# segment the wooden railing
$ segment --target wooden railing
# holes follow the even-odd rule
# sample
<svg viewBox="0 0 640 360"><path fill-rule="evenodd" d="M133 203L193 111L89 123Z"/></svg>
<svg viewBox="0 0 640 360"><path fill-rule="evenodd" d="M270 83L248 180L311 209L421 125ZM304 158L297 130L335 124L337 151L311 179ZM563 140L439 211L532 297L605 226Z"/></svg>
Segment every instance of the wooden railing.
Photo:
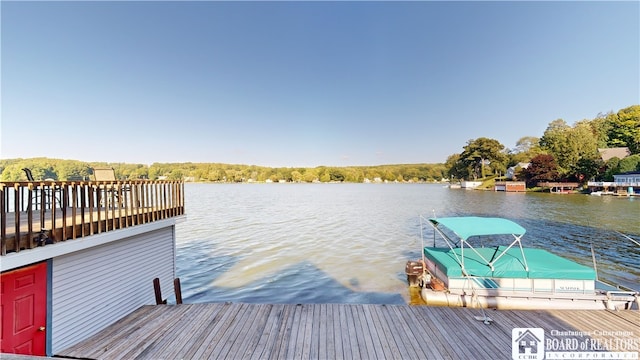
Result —
<svg viewBox="0 0 640 360"><path fill-rule="evenodd" d="M48 244L75 239L183 215L184 211L184 183L180 181L160 181L134 180L132 181L46 181L24 182L0 182L0 238L1 242L0 255L32 248Z"/></svg>
<svg viewBox="0 0 640 360"><path fill-rule="evenodd" d="M568 190L573 190L579 187L580 185L579 183L575 182L539 182L535 185L544 189L548 189L552 192L558 192L558 193L567 191Z"/></svg>

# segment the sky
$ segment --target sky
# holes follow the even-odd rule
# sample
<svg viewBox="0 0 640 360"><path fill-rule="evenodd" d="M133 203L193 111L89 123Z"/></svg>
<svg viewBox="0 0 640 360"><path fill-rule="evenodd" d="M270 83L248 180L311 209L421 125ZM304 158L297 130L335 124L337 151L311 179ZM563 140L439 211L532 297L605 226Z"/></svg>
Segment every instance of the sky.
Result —
<svg viewBox="0 0 640 360"><path fill-rule="evenodd" d="M135 163L204 162L281 167L352 166L445 162L448 156L461 152L469 140L484 137L495 139L510 150L524 136L541 137L551 121L561 118L569 124L640 103L640 2L401 2L335 1L234 2L212 1L174 2L142 1L36 2L1 1L1 108L0 159L43 157L86 161Z"/></svg>

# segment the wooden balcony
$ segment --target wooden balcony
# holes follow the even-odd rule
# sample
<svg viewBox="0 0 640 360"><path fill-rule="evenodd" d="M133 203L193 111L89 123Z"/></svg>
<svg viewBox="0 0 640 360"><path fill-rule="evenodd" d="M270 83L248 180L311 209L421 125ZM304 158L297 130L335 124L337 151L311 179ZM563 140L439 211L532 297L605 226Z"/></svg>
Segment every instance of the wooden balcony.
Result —
<svg viewBox="0 0 640 360"><path fill-rule="evenodd" d="M23 182L0 182L0 238L1 242L0 255L20 251L63 241L67 241L183 215L184 211L184 183L180 181L163 181L133 180L131 181L45 181Z"/></svg>

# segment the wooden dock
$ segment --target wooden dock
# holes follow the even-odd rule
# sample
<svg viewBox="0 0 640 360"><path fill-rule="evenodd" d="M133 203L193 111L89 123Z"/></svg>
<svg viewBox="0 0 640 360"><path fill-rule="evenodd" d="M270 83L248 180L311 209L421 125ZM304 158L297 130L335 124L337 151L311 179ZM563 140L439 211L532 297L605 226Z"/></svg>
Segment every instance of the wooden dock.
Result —
<svg viewBox="0 0 640 360"><path fill-rule="evenodd" d="M594 311L574 310L504 311L420 306L393 305L301 304L296 305L270 304L211 303L197 304L144 306L90 338L55 354L60 357L90 359L383 359L496 359L512 358L512 332L514 328L542 328L545 332L545 339L563 341L575 339L581 343L599 344L598 350L621 351L631 351L637 360L640 338L640 311ZM493 321L487 325L482 321L484 313Z"/></svg>

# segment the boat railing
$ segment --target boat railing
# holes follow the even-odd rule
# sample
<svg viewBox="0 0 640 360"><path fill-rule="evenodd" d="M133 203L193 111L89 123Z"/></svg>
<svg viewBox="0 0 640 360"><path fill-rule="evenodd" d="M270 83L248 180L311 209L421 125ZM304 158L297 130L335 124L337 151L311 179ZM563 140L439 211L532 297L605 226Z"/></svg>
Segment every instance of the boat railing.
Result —
<svg viewBox="0 0 640 360"><path fill-rule="evenodd" d="M576 294L576 293L588 295L594 293L593 280L571 280L574 285L571 289L561 290L562 286L567 286L560 283L555 279L514 278L500 278L498 279L491 277L467 275L463 277L469 281L464 284L474 284L475 288L488 291L504 293L509 292L517 293L524 292L528 292L534 294L548 295L567 294ZM483 288L481 284L492 284L493 286ZM624 290L616 289L617 291L624 292Z"/></svg>
<svg viewBox="0 0 640 360"><path fill-rule="evenodd" d="M580 293L585 295L594 294L593 280L569 280L575 284L578 283L581 285L573 287L573 285L571 289L561 290L562 286L567 286L558 283L558 281L567 281L564 279L560 280L554 279L537 279L540 280L539 282L535 282L536 279L531 279L532 287L532 293L560 294L566 294L570 293L573 294Z"/></svg>
<svg viewBox="0 0 640 360"><path fill-rule="evenodd" d="M621 296L636 295L636 296L640 295L640 291L621 285L617 286L601 280L596 280L596 289L602 292L612 296Z"/></svg>
<svg viewBox="0 0 640 360"><path fill-rule="evenodd" d="M180 181L158 180L128 180L124 181L41 181L19 182L0 182L0 255L34 248L41 245L76 239L105 232L179 216L184 214L184 183Z"/></svg>

